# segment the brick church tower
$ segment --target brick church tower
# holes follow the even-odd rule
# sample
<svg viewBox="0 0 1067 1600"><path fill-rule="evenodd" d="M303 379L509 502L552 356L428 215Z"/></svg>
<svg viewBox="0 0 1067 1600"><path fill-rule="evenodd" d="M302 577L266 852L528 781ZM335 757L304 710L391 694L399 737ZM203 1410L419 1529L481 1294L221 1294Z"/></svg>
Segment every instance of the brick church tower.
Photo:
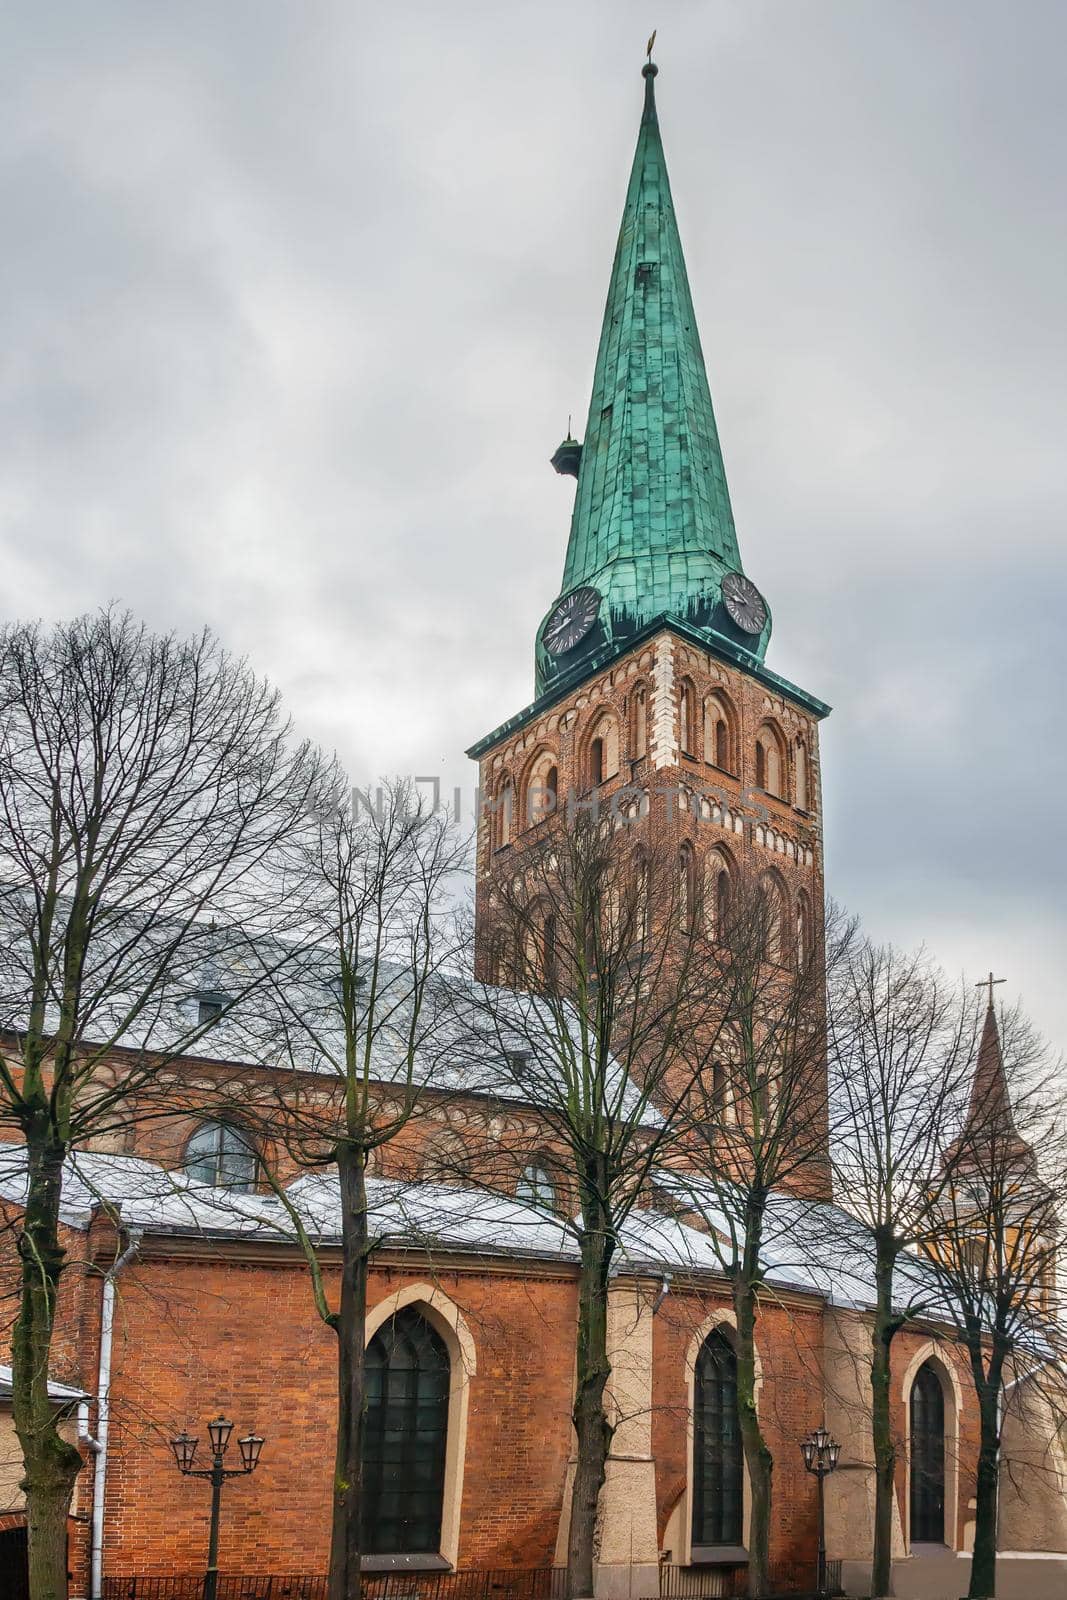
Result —
<svg viewBox="0 0 1067 1600"><path fill-rule="evenodd" d="M679 852L680 869L693 875L710 907L738 873L762 884L774 909L774 935L782 956L812 947L821 934L822 858L818 725L830 708L765 665L772 623L767 600L743 570L713 408L667 173L655 102L655 64L644 66L644 107L608 292L584 440L565 439L551 460L556 471L578 480L561 588L536 633L534 701L473 746L484 801L478 840L478 909L482 962L489 964L488 890L496 874L511 870L523 836L554 804L611 807Z"/></svg>

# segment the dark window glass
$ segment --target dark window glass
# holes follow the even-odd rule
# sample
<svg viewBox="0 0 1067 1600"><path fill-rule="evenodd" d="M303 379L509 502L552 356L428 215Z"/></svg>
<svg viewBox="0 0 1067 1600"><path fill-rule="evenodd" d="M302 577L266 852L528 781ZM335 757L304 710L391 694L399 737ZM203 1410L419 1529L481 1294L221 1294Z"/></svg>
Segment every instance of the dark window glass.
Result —
<svg viewBox="0 0 1067 1600"><path fill-rule="evenodd" d="M238 1190L252 1190L256 1184L258 1161L255 1147L239 1129L225 1123L205 1122L196 1129L186 1147L184 1164L186 1173L193 1183Z"/></svg>
<svg viewBox="0 0 1067 1600"><path fill-rule="evenodd" d="M590 747L590 782L592 786L599 786L604 780L604 744L602 739L598 737L593 740Z"/></svg>
<svg viewBox="0 0 1067 1600"><path fill-rule="evenodd" d="M937 1373L927 1364L920 1368L912 1388L910 1400L911 1460L910 1508L911 1520L911 1538L912 1542L943 1543L945 1534L944 1493L945 1485L944 1394Z"/></svg>
<svg viewBox="0 0 1067 1600"><path fill-rule="evenodd" d="M694 1546L740 1545L743 1537L743 1483L742 1450L738 1415L736 1357L726 1337L716 1330L706 1339L697 1361L694 1397L694 1458L692 1540Z"/></svg>
<svg viewBox="0 0 1067 1600"><path fill-rule="evenodd" d="M366 1351L367 1406L363 1456L364 1490L363 1523L364 1550L369 1553L438 1553L440 1544L450 1377L450 1360L443 1341L416 1310L406 1307L389 1320L372 1339Z"/></svg>
<svg viewBox="0 0 1067 1600"><path fill-rule="evenodd" d="M721 719L715 723L715 764L721 769L726 770L729 766L729 734L727 724Z"/></svg>

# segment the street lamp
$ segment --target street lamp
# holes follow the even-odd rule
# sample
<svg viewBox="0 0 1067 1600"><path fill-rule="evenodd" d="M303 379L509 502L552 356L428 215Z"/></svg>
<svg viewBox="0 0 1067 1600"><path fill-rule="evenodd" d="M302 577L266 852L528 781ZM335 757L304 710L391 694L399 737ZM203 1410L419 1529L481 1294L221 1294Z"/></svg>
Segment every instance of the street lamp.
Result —
<svg viewBox="0 0 1067 1600"><path fill-rule="evenodd" d="M826 1594L826 1565L824 1494L824 1482L826 1477L837 1468L841 1446L824 1427L820 1427L800 1443L805 1469L818 1479L818 1548L817 1593L821 1596Z"/></svg>
<svg viewBox="0 0 1067 1600"><path fill-rule="evenodd" d="M239 1439L238 1444L242 1463L240 1467L226 1468L223 1462L234 1424L221 1415L208 1422L207 1427L212 1455L211 1467L195 1468L194 1463L199 1440L184 1431L170 1441L177 1465L183 1476L193 1476L208 1479L212 1487L208 1560L203 1589L203 1600L216 1600L218 1571L217 1559L220 1504L222 1485L227 1478L251 1474L256 1469L264 1442L263 1437L252 1432Z"/></svg>

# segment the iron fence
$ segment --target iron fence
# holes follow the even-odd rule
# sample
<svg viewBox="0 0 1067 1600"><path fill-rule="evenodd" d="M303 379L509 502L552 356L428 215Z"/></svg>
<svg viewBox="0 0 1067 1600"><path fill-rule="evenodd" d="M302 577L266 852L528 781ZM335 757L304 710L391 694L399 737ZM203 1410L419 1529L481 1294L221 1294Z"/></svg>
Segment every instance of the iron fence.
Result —
<svg viewBox="0 0 1067 1600"><path fill-rule="evenodd" d="M566 1600L565 1568L495 1569L428 1572L407 1569L363 1575L364 1600ZM747 1593L748 1565L716 1567L687 1567L664 1563L660 1567L660 1600L741 1600ZM328 1582L325 1575L219 1574L216 1600L328 1600ZM203 1574L143 1575L104 1578L103 1600L202 1600ZM791 1565L772 1564L768 1594L776 1600L792 1600L816 1594L812 1576ZM827 1595L841 1596L841 1560L827 1561Z"/></svg>
<svg viewBox="0 0 1067 1600"><path fill-rule="evenodd" d="M365 1600L565 1600L565 1568L540 1568L536 1569L492 1569L439 1572L407 1569L363 1575L362 1588ZM328 1582L326 1575L218 1574L217 1600L327 1600ZM104 1578L103 1600L202 1600L203 1574L181 1575L142 1575Z"/></svg>

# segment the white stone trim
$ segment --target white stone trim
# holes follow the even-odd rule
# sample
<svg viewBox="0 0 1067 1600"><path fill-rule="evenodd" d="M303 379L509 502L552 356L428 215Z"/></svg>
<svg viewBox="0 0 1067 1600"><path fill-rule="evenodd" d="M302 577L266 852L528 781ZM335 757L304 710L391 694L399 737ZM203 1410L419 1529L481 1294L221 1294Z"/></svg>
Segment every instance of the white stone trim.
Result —
<svg viewBox="0 0 1067 1600"><path fill-rule="evenodd" d="M658 769L678 765L678 741L674 654L671 637L665 633L656 641L654 665L652 671L652 689L648 735L649 750L653 767Z"/></svg>
<svg viewBox="0 0 1067 1600"><path fill-rule="evenodd" d="M442 1513L440 1555L454 1567L458 1564L463 1482L466 1450L470 1380L476 1373L476 1348L468 1327L458 1307L439 1287L421 1282L409 1285L386 1297L367 1312L365 1337L367 1344L383 1324L404 1307L416 1306L444 1341L450 1357L450 1384Z"/></svg>
<svg viewBox="0 0 1067 1600"><path fill-rule="evenodd" d="M907 1552L911 1553L910 1507L911 1491L911 1460L910 1405L912 1388L920 1368L929 1361L937 1370L945 1397L945 1540L948 1550L959 1551L959 1454L960 1420L962 1412L962 1391L958 1375L936 1341L931 1340L918 1349L906 1368L900 1387L904 1406L906 1464L906 1484L901 1516Z"/></svg>

